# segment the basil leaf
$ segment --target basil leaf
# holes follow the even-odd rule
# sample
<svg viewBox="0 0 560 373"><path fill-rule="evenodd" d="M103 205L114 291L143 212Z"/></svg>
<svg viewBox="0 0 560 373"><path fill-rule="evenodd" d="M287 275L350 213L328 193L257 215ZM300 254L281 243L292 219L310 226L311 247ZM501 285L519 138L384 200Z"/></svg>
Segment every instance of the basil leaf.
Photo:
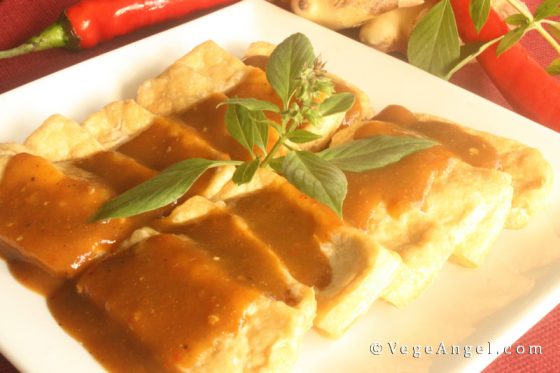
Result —
<svg viewBox="0 0 560 373"><path fill-rule="evenodd" d="M242 106L234 105L228 105L225 115L226 126L228 131L234 139L253 154L253 148L255 144L255 131L253 119L250 111Z"/></svg>
<svg viewBox="0 0 560 373"><path fill-rule="evenodd" d="M275 171L279 174L283 173L282 172L282 168L285 157L280 157L274 158L269 162L269 166Z"/></svg>
<svg viewBox="0 0 560 373"><path fill-rule="evenodd" d="M537 8L535 12L534 19L536 22L545 18L552 17L560 15L560 0L544 0Z"/></svg>
<svg viewBox="0 0 560 373"><path fill-rule="evenodd" d="M274 112L279 114L280 110L277 106L270 102L256 99L254 98L230 98L220 103L217 107L224 105L239 105L251 111L269 111Z"/></svg>
<svg viewBox="0 0 560 373"><path fill-rule="evenodd" d="M323 203L329 207L341 217L342 215L342 205L347 193L347 181L343 172L338 168L322 159L313 153L304 151L291 151L285 158L282 169L282 173L287 180L303 193Z"/></svg>
<svg viewBox="0 0 560 373"><path fill-rule="evenodd" d="M307 68L311 67L315 58L312 45L307 37L300 33L296 33L286 39L276 47L270 56L266 69L267 80L281 99L286 108L291 97L300 84L299 79L303 71Z"/></svg>
<svg viewBox="0 0 560 373"><path fill-rule="evenodd" d="M480 31L486 22L488 18L490 12L491 2L490 0L471 0L469 7L469 13L474 23L477 32L481 32Z"/></svg>
<svg viewBox="0 0 560 373"><path fill-rule="evenodd" d="M522 26L517 28L510 31L506 34L504 36L498 45L496 53L498 57L505 52L518 42L523 36L527 30L527 26Z"/></svg>
<svg viewBox="0 0 560 373"><path fill-rule="evenodd" d="M460 51L459 37L452 8L449 0L442 0L433 7L420 21L413 31L409 40L408 47L408 54L409 62L418 67L438 76L443 77L449 69L449 66L459 57Z"/></svg>
<svg viewBox="0 0 560 373"><path fill-rule="evenodd" d="M221 161L202 159L189 159L177 163L169 167L153 178L131 189L105 204L94 216L91 220L101 220L111 218L118 218L127 217L154 210L167 205L175 201L187 192L194 183L207 169L224 165L240 163L233 161Z"/></svg>
<svg viewBox="0 0 560 373"><path fill-rule="evenodd" d="M426 149L438 144L436 141L426 138L391 136L376 136L368 138L361 139L339 145L335 147L327 149L317 154L322 159L344 171L357 172L362 172L382 167L397 162L406 156L417 151Z"/></svg>
<svg viewBox="0 0 560 373"><path fill-rule="evenodd" d="M444 79L448 80L459 70L467 64L472 60L476 58L489 47L498 41L501 37L494 39L487 42L476 42L463 45L460 50L460 55L456 61L450 66L448 71Z"/></svg>
<svg viewBox="0 0 560 373"><path fill-rule="evenodd" d="M288 136L288 140L293 141L291 142L300 144L310 142L318 139L322 136L305 130L298 129L291 132Z"/></svg>
<svg viewBox="0 0 560 373"><path fill-rule="evenodd" d="M237 167L232 177L232 181L238 185L244 184L250 182L255 174L259 167L260 161L258 158L251 161L245 162Z"/></svg>
<svg viewBox="0 0 560 373"><path fill-rule="evenodd" d="M319 113L323 116L327 116L347 111L351 108L354 103L355 99L353 93L343 92L341 93L335 93L329 97L319 105Z"/></svg>
<svg viewBox="0 0 560 373"><path fill-rule="evenodd" d="M560 75L560 58L556 58L546 69L549 74L554 75Z"/></svg>
<svg viewBox="0 0 560 373"><path fill-rule="evenodd" d="M517 26L525 25L529 23L529 20L524 15L520 14L514 14L512 15L507 17L504 21L508 24L512 25Z"/></svg>

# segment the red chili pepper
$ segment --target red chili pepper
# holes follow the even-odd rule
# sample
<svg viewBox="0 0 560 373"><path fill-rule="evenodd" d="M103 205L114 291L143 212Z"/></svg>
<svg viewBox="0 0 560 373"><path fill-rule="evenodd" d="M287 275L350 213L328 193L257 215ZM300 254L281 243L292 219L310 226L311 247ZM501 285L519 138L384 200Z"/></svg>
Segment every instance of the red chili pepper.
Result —
<svg viewBox="0 0 560 373"><path fill-rule="evenodd" d="M487 74L506 99L517 112L546 126L560 132L560 81L548 74L544 68L531 57L522 45L516 44L498 57L496 53L497 44L493 44L477 58ZM492 9L485 25L478 34L469 13L469 0L451 0L460 36L466 42L486 42L505 34L510 30L507 25Z"/></svg>
<svg viewBox="0 0 560 373"><path fill-rule="evenodd" d="M47 28L40 34L31 38L21 46L5 51L0 51L0 59L31 52L54 48L82 49L92 47L102 42L152 24L184 16L196 11L234 2L237 0L146 0L142 1L134 0L82 0L66 9L57 22Z"/></svg>

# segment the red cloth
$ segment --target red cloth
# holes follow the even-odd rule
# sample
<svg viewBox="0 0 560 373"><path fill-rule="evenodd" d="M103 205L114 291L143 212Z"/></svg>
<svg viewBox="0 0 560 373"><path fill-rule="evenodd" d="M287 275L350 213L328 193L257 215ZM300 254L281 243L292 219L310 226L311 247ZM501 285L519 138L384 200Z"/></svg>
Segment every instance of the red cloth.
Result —
<svg viewBox="0 0 560 373"><path fill-rule="evenodd" d="M7 91L28 82L66 67L176 25L195 17L191 16L180 20L148 28L132 35L128 35L95 48L77 53L71 53L61 50L46 51L7 60L0 60L0 93ZM542 345L543 355L517 355L501 356L484 371L487 372L505 372L528 371L551 372L558 371L560 364L560 305L511 346L518 346ZM60 0L55 2L47 0L0 0L0 50L14 47L55 21L64 8L76 1L74 0ZM478 65L469 65L454 77L453 82L501 105L509 107L503 98L493 86ZM524 45L532 51L537 59L546 65L556 55L539 36L532 33L523 40ZM0 354L0 373L12 373L16 371ZM529 5L534 7L536 0L528 0Z"/></svg>

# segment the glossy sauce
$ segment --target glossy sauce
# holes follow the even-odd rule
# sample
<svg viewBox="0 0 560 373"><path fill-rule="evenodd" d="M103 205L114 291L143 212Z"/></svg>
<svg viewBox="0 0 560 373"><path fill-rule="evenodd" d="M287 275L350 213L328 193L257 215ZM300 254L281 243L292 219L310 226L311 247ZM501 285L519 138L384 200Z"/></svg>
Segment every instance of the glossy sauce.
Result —
<svg viewBox="0 0 560 373"><path fill-rule="evenodd" d="M166 223L156 226L160 231L187 235L203 247L215 261L219 261L221 266L237 280L243 283L256 288L271 297L292 305L296 303L294 297L290 292L290 286L287 282L283 270L283 265L266 245L255 237L251 233L238 218L224 211L215 211L194 221L178 225Z"/></svg>
<svg viewBox="0 0 560 373"><path fill-rule="evenodd" d="M386 206L387 210L392 216L397 217L405 211L412 207L421 207L434 179L438 173L443 172L448 166L452 154L440 145L408 155L396 163L380 168L360 173L346 172L348 183L348 192L343 207L343 215L345 220L355 226L363 229L367 228L368 221L372 210L377 206L382 203ZM409 136L410 132L400 130L398 126L383 122L371 121L361 127L354 135L355 140L380 135L392 135Z"/></svg>
<svg viewBox="0 0 560 373"><path fill-rule="evenodd" d="M217 93L212 95L207 99L194 106L181 115L181 119L188 125L198 130L203 138L210 144L217 149L229 155L232 159L243 160L251 160L249 152L244 148L229 134L225 121L226 106L216 107L228 98L240 97L243 98L251 97L272 102L281 107L281 102L268 83L264 72L258 69L254 69L248 73L246 77L236 86L225 94ZM275 131L269 131L269 146L271 147L277 136ZM278 114L267 113L269 119L279 122L280 118Z"/></svg>
<svg viewBox="0 0 560 373"><path fill-rule="evenodd" d="M255 192L244 195L226 202L232 212L242 217L256 236L268 244L284 262L291 274L299 281L306 285L321 288L328 286L331 280L331 270L328 259L321 249L321 243L328 241L333 230L342 224L333 212L324 206L299 192L292 186L286 182L277 182Z"/></svg>
<svg viewBox="0 0 560 373"><path fill-rule="evenodd" d="M432 138L442 144L407 156L398 162L382 168L360 173L346 172L348 183L348 192L343 208L344 219L354 226L366 229L372 210L380 204L384 204L389 214L396 218L412 207L421 208L435 178L446 170L452 158L456 157L476 167L498 168L499 164L496 150L481 137L469 134L456 125L434 121L419 121L414 114L400 106L390 105L356 131L353 138L358 139L381 135L400 136L423 136Z"/></svg>
<svg viewBox="0 0 560 373"><path fill-rule="evenodd" d="M458 125L439 121L419 121L412 113L402 106L391 105L378 114L374 119L395 123L402 127L438 141L442 144L455 155L475 167L499 169L500 163L496 149L482 137L468 133Z"/></svg>
<svg viewBox="0 0 560 373"><path fill-rule="evenodd" d="M180 124L170 120L160 118L149 127L131 140L119 147L117 151L127 155L148 167L160 171L180 161L192 158L219 159L227 159L228 156L212 148L200 135L194 128ZM209 185L217 170L213 169L206 172L195 182L186 195L187 197L202 193Z"/></svg>
<svg viewBox="0 0 560 373"><path fill-rule="evenodd" d="M201 137L208 143L216 149L230 156L231 159L242 160L250 160L250 153L237 142L229 133L226 127L225 118L226 106L215 108L227 98L224 94L216 93L205 100L197 104L181 115L182 121L188 125L198 130Z"/></svg>
<svg viewBox="0 0 560 373"><path fill-rule="evenodd" d="M148 167L160 171L180 161L190 158L223 159L228 159L225 155L212 148L200 135L195 129L166 119L159 118L152 125L135 137L118 148L118 152L125 154Z"/></svg>
<svg viewBox="0 0 560 373"><path fill-rule="evenodd" d="M150 350L140 343L131 332L109 317L104 311L93 304L87 299L77 293L73 283L69 282L58 288L47 299L49 310L61 327L74 338L80 341L85 348L109 371L119 373L136 372L140 373L163 372L178 372L174 369L165 366L152 354Z"/></svg>
<svg viewBox="0 0 560 373"><path fill-rule="evenodd" d="M111 188L119 193L121 193L141 183L146 181L155 176L157 172L137 162L133 159L117 152L106 151L96 153L91 156L75 161L74 165L96 175Z"/></svg>
<svg viewBox="0 0 560 373"><path fill-rule="evenodd" d="M244 318L244 314L258 296L258 292L233 281L215 260L191 241L167 234L152 237L103 261L84 274L77 285L81 292L100 308L105 310L119 324L127 329L169 369L186 368L192 366L203 352L213 349L217 339L237 331Z"/></svg>
<svg viewBox="0 0 560 373"><path fill-rule="evenodd" d="M98 256L112 249L116 243L125 238L131 233L132 225L129 219L114 219L109 222L90 223L90 217L107 201L116 195L113 191L89 180L67 177L49 162L42 158L24 153L20 153L10 159L0 185L0 238L10 247L18 251L22 256L54 274L69 278Z"/></svg>

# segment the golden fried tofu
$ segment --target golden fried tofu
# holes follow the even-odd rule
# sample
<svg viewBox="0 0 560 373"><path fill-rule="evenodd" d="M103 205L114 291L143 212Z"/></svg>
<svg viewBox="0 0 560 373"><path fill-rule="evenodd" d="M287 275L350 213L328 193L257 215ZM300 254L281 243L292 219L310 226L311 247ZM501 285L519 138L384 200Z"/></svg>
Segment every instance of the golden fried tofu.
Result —
<svg viewBox="0 0 560 373"><path fill-rule="evenodd" d="M314 299L313 289L294 280L276 253L265 243L256 237L243 219L233 214L221 203L214 203L200 196L191 198L173 210L171 214L155 223L154 227L161 232L185 235L202 247L212 256L213 260L219 261L230 274L239 281L255 287L268 296L289 304L301 302L302 295Z"/></svg>
<svg viewBox="0 0 560 373"><path fill-rule="evenodd" d="M261 170L250 183L238 186L230 182L215 198L225 204L229 211L241 217L255 236L268 245L284 263L294 278L302 283L315 289L318 307L314 326L322 332L333 337L340 336L351 324L355 319L365 312L391 280L400 262L398 255L387 250L356 230L344 225L330 209L300 192L284 179L268 171Z"/></svg>
<svg viewBox="0 0 560 373"><path fill-rule="evenodd" d="M551 192L553 181L553 176L551 167L538 150L528 147L513 140L503 138L498 136L464 127L430 115L422 114L414 114L401 106L391 105L386 108L377 115L375 119L394 122L406 129L412 130L441 142L465 162L477 168L495 169L508 174L512 179L513 194L510 210L497 209L484 225L484 229L493 230L493 235L481 235L474 233L457 245L451 259L458 264L470 267L480 266L486 256L495 235L499 232L500 228L489 224L489 220L506 213L505 228L519 228L527 224L531 216L543 208ZM498 194L496 198L501 200L506 197L502 194Z"/></svg>
<svg viewBox="0 0 560 373"><path fill-rule="evenodd" d="M361 173L347 172L348 192L343 211L344 220L368 233L375 241L400 254L404 261L395 279L384 292L383 298L400 307L407 305L421 293L435 277L455 249L476 247L479 261L503 227L511 204L512 189L510 175L491 169L477 168L459 160L447 149L441 145L406 156L396 163L382 168ZM410 134L394 125L379 121L368 121L341 131L333 138L332 147L352 140L373 136L390 134L400 136Z"/></svg>
<svg viewBox="0 0 560 373"><path fill-rule="evenodd" d="M97 181L73 175L66 174L45 158L23 152L10 157L4 169L0 171L0 239L10 248L10 255L22 260L31 262L53 274L65 277L72 277L99 256L115 248L117 243L127 238L134 228L131 219L115 219L108 222L91 223L90 219L103 204L116 195L112 189Z"/></svg>
<svg viewBox="0 0 560 373"><path fill-rule="evenodd" d="M146 238L102 261L82 276L77 284L78 291L90 300L131 333L155 355L166 369L197 372L216 371L240 372L249 371L288 371L295 360L302 336L310 328L314 310L314 301L312 295L293 294L293 304L288 304L265 295L259 289L239 280L228 271L228 266L196 242L182 235L158 234L151 236Z"/></svg>
<svg viewBox="0 0 560 373"><path fill-rule="evenodd" d="M511 209L506 222L506 228L518 229L526 226L533 215L543 209L546 204L551 193L553 182L553 174L551 166L544 158L539 150L527 146L516 141L462 126L425 114L416 114L420 121L425 122L434 119L457 126L466 132L481 137L496 149L501 171L509 174L512 178L512 183L514 190Z"/></svg>

